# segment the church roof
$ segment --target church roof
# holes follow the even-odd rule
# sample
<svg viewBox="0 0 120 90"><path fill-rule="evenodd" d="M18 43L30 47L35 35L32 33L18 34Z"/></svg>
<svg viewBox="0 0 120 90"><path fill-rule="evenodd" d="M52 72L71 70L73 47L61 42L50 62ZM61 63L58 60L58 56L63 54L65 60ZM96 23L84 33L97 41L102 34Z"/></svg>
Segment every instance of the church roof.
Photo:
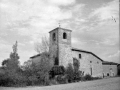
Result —
<svg viewBox="0 0 120 90"><path fill-rule="evenodd" d="M62 29L62 30L66 30L72 32L72 30L59 27L58 27L54 29L50 31L49 32L49 33L55 30Z"/></svg>
<svg viewBox="0 0 120 90"><path fill-rule="evenodd" d="M118 65L118 63L113 62L103 61L102 64L105 65Z"/></svg>
<svg viewBox="0 0 120 90"><path fill-rule="evenodd" d="M37 57L41 55L42 54L36 54L38 55L31 56L30 59L36 58Z"/></svg>
<svg viewBox="0 0 120 90"><path fill-rule="evenodd" d="M75 48L72 48L72 51L77 51L87 53L91 54L100 60L101 60L103 65L118 65L118 63L105 61L103 60L99 57L93 53L89 51L84 50Z"/></svg>
<svg viewBox="0 0 120 90"><path fill-rule="evenodd" d="M75 48L72 48L72 51L77 51L86 53L91 54L103 62L103 60L99 57L93 53L89 51L84 50Z"/></svg>

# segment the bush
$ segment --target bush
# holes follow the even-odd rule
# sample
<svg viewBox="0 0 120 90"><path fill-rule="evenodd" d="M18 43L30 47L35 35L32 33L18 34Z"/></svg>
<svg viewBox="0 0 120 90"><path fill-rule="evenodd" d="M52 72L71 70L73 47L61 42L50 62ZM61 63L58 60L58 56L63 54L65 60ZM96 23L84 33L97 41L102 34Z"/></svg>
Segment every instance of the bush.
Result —
<svg viewBox="0 0 120 90"><path fill-rule="evenodd" d="M55 78L58 83L61 84L66 84L68 82L67 75L57 75Z"/></svg>
<svg viewBox="0 0 120 90"><path fill-rule="evenodd" d="M65 68L62 66L53 66L49 73L50 77L50 79L55 77L57 75L64 75L65 71Z"/></svg>
<svg viewBox="0 0 120 90"><path fill-rule="evenodd" d="M101 79L101 77L92 77L93 80Z"/></svg>
<svg viewBox="0 0 120 90"><path fill-rule="evenodd" d="M86 75L82 77L83 82L84 81L88 80L92 80L93 79L91 75L90 74L86 74Z"/></svg>
<svg viewBox="0 0 120 90"><path fill-rule="evenodd" d="M74 82L76 82L80 81L82 76L83 76L83 72L81 71L76 71L78 72L74 72Z"/></svg>
<svg viewBox="0 0 120 90"><path fill-rule="evenodd" d="M67 76L68 82L70 83L74 81L74 70L72 66L73 65L69 63L67 68L66 69L65 73Z"/></svg>
<svg viewBox="0 0 120 90"><path fill-rule="evenodd" d="M83 72L79 70L79 65L77 65L77 63L75 63L72 67L72 64L68 64L68 67L66 68L66 73L65 73L67 75L68 82L71 83L71 82L77 82L81 80L81 77L83 76ZM74 68L73 68L74 65ZM78 63L79 64L79 63Z"/></svg>
<svg viewBox="0 0 120 90"><path fill-rule="evenodd" d="M27 81L26 77L22 75L19 73L20 74L17 73L5 71L5 73L4 74L0 74L0 86L26 86L27 82L25 81Z"/></svg>
<svg viewBox="0 0 120 90"><path fill-rule="evenodd" d="M59 83L55 80L57 79L51 79L49 83L51 85L57 85Z"/></svg>

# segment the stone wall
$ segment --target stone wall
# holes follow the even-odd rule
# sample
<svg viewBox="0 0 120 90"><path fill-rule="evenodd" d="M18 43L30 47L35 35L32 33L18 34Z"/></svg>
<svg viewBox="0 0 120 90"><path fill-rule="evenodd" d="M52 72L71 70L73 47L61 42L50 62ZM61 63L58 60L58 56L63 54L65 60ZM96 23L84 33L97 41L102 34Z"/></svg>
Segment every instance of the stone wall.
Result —
<svg viewBox="0 0 120 90"><path fill-rule="evenodd" d="M89 74L93 76L94 77L102 77L102 72L103 70L102 65L102 61L97 58L91 54L89 53L82 52L76 51L72 51L72 53L73 57L77 58L80 62L80 70L85 72L83 73L85 74ZM79 58L79 54L81 54L81 58Z"/></svg>
<svg viewBox="0 0 120 90"><path fill-rule="evenodd" d="M68 67L66 66L70 63L73 63L72 58L71 45L71 31L66 29L62 29L60 28L58 32L59 36L58 34L58 41L59 45L58 43L59 51L59 59L60 65L63 65L64 67ZM63 39L63 33L66 33L67 37L66 39Z"/></svg>
<svg viewBox="0 0 120 90"><path fill-rule="evenodd" d="M64 67L68 67L66 66L70 63L73 64L72 55L71 51L71 47L69 45L59 44L59 59L60 65L63 65Z"/></svg>
<svg viewBox="0 0 120 90"><path fill-rule="evenodd" d="M59 63L59 65L62 65L66 67L68 64L69 62L70 64L72 60L71 45L71 30L61 28L57 28L51 31L50 32L50 50L49 48L50 52L51 55L50 56L54 57L58 57ZM54 36L52 36L53 34L54 32L56 35L56 40L54 41L52 37ZM66 33L66 39L63 38L63 33Z"/></svg>
<svg viewBox="0 0 120 90"><path fill-rule="evenodd" d="M106 76L116 76L117 74L117 65L111 65L103 64L103 75Z"/></svg>
<svg viewBox="0 0 120 90"><path fill-rule="evenodd" d="M50 38L49 42L50 44L49 48L50 56L53 57L59 57L57 56L58 48L58 31L56 30L52 30L54 31L50 32ZM54 42L52 36L54 32L55 34L55 36L56 40Z"/></svg>

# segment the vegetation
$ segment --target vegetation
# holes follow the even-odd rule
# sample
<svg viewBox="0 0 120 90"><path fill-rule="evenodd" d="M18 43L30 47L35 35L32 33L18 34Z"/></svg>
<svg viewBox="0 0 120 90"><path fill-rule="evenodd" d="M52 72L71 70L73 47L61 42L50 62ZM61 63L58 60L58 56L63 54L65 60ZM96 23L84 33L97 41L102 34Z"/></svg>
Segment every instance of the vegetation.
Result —
<svg viewBox="0 0 120 90"><path fill-rule="evenodd" d="M22 70L20 69L19 60L18 62L19 57L17 53L17 40L14 46L13 44L13 52L10 53L10 57L9 58L4 60L2 63L2 68L1 69L3 70L1 74L0 72L0 85L6 86L17 85L19 83L20 84L24 82L22 81L23 80L21 79L26 80L24 79L23 78L24 78L22 75Z"/></svg>
<svg viewBox="0 0 120 90"><path fill-rule="evenodd" d="M13 44L13 53L12 51L9 58L4 60L2 63L2 67L0 69L2 72L0 72L0 86L22 86L37 85L49 85L49 72L52 66L49 55L49 53L45 52L41 54L41 58L40 63L35 64L37 63L35 63L30 61L31 60L27 61L30 63L25 62L24 66L21 68L20 64L19 66L19 60L18 62L19 57L17 53L17 41L14 46Z"/></svg>
<svg viewBox="0 0 120 90"><path fill-rule="evenodd" d="M72 64L68 64L68 66L66 70L66 72L67 78L69 83L73 82L77 82L80 81L83 76L83 71L82 73L79 69L80 65L79 59L78 61L76 58L73 58L73 67Z"/></svg>
<svg viewBox="0 0 120 90"><path fill-rule="evenodd" d="M41 42L36 42L35 45L35 50L37 53L48 52L49 50L49 41L47 37L46 39L45 35L43 38L42 36Z"/></svg>
<svg viewBox="0 0 120 90"><path fill-rule="evenodd" d="M93 78L90 74L87 74L83 77L82 78L83 81L89 80L92 80Z"/></svg>
<svg viewBox="0 0 120 90"><path fill-rule="evenodd" d="M93 78L89 75L87 75L83 76L83 71L82 73L79 69L80 65L79 59L78 61L75 57L73 60L73 66L72 64L68 64L67 68L65 68L62 66L53 66L53 64L51 60L53 60L50 56L48 52L43 52L41 53L40 62L36 63L31 60L29 60L26 62L25 62L23 66L20 66L19 61L19 56L17 52L17 41L13 46L13 50L10 54L10 57L7 59L3 60L2 65L2 67L0 69L0 86L24 86L41 85L45 85L62 84L76 82L80 81L81 80L92 80Z"/></svg>

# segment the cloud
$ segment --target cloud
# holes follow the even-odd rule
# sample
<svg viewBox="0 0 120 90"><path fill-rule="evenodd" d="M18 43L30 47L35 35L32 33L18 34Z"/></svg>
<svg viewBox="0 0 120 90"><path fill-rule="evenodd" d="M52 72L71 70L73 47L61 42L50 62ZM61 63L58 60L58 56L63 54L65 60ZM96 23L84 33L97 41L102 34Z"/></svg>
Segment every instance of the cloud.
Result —
<svg viewBox="0 0 120 90"><path fill-rule="evenodd" d="M58 26L58 22L64 20L66 20L72 18L72 11L67 9L62 9L61 6L65 6L74 5L76 1L77 0L10 0L12 1L6 0L0 0L0 33L1 31L0 36L2 41L0 45L1 45L0 50L3 50L4 48L4 52L0 52L5 54L1 54L1 60L2 60L7 57L9 57L9 53L13 50L12 49L11 47L14 41L18 39L18 43L20 43L18 52L20 53L20 57L21 57L20 61L22 61L22 62L35 53L34 48L34 42L39 42L42 36L48 36L48 32ZM3 41L4 41L8 44L3 44L5 43ZM27 53L28 55L25 54ZM10 47L11 49L9 49ZM8 56L6 56L7 54Z"/></svg>
<svg viewBox="0 0 120 90"><path fill-rule="evenodd" d="M91 13L90 18L96 16L100 19L98 20L105 20L112 19L112 15L114 18L118 18L119 16L119 0L114 0L106 4L101 7L96 9Z"/></svg>
<svg viewBox="0 0 120 90"><path fill-rule="evenodd" d="M49 3L57 5L65 6L73 4L77 1L75 0L48 0Z"/></svg>
<svg viewBox="0 0 120 90"><path fill-rule="evenodd" d="M28 59L30 56L35 54L34 47L34 42L39 42L42 36L47 36L47 38L49 34L48 32L56 27L58 27L58 23L61 22L61 27L66 28L73 30L72 35L72 41L73 47L74 47L86 50L91 51L96 54L102 58L106 60L109 60L105 57L107 57L118 50L119 44L118 45L119 39L118 41L119 35L119 28L118 26L119 22L118 17L119 19L118 12L119 14L118 5L118 0L115 0L111 2L105 4L98 8L96 8L89 14L86 8L87 4L77 3L76 4L76 0L0 0L0 33L0 39L4 41L1 42L1 46L0 50L4 50L2 48L3 46L5 50L8 50L7 53L5 51L1 59L6 58L6 54L8 56L12 49L10 51L9 49L12 45L15 40L18 40L19 48L18 52L19 52L21 58L20 59L22 62ZM110 16L113 16L117 21L116 23L112 21L112 17Z"/></svg>
<svg viewBox="0 0 120 90"><path fill-rule="evenodd" d="M10 53L12 49L10 44L9 43L5 41L0 38L0 51L1 49L0 56L0 65L1 67L2 60L7 59L9 57L9 53ZM6 59L6 57L7 57L7 58Z"/></svg>
<svg viewBox="0 0 120 90"><path fill-rule="evenodd" d="M17 30L19 35L25 35L23 36L28 35L34 38L33 39L38 36L35 36L39 33L43 35L43 34L48 33L48 31L52 29L57 26L58 26L58 22L61 20L64 20L72 18L72 12L69 10L63 10L58 6L61 5L69 5L76 2L74 1L76 0L49 0L45 1L41 0L10 0L12 1L7 0L5 1L1 1L1 6L0 4L1 11L0 22L1 26L0 27L2 31L6 29L7 26L9 30ZM54 4L58 4L59 5L54 5Z"/></svg>
<svg viewBox="0 0 120 90"><path fill-rule="evenodd" d="M114 58L110 57L108 58L109 55L113 55L112 54L117 52L119 48L119 19L118 12L119 14L118 0L114 0L114 1L107 3L98 8L95 8L94 11L89 14L88 12L88 17L84 18L86 17L83 18L84 12L83 15L81 17L76 19L76 21L79 21L79 24L76 23L76 22L72 25L70 26L73 27L74 32L72 33L74 38L73 41L73 47L75 47L86 50L90 51L94 53L100 57L104 60L109 61L118 61L119 59L117 55L115 56L114 54ZM118 22L114 22L112 19L112 15L116 20ZM83 22L80 23L80 20L83 19ZM87 21L84 21L85 20Z"/></svg>
<svg viewBox="0 0 120 90"><path fill-rule="evenodd" d="M119 50L114 53L110 54L107 56L107 60L110 61L118 63L120 63L120 51Z"/></svg>

